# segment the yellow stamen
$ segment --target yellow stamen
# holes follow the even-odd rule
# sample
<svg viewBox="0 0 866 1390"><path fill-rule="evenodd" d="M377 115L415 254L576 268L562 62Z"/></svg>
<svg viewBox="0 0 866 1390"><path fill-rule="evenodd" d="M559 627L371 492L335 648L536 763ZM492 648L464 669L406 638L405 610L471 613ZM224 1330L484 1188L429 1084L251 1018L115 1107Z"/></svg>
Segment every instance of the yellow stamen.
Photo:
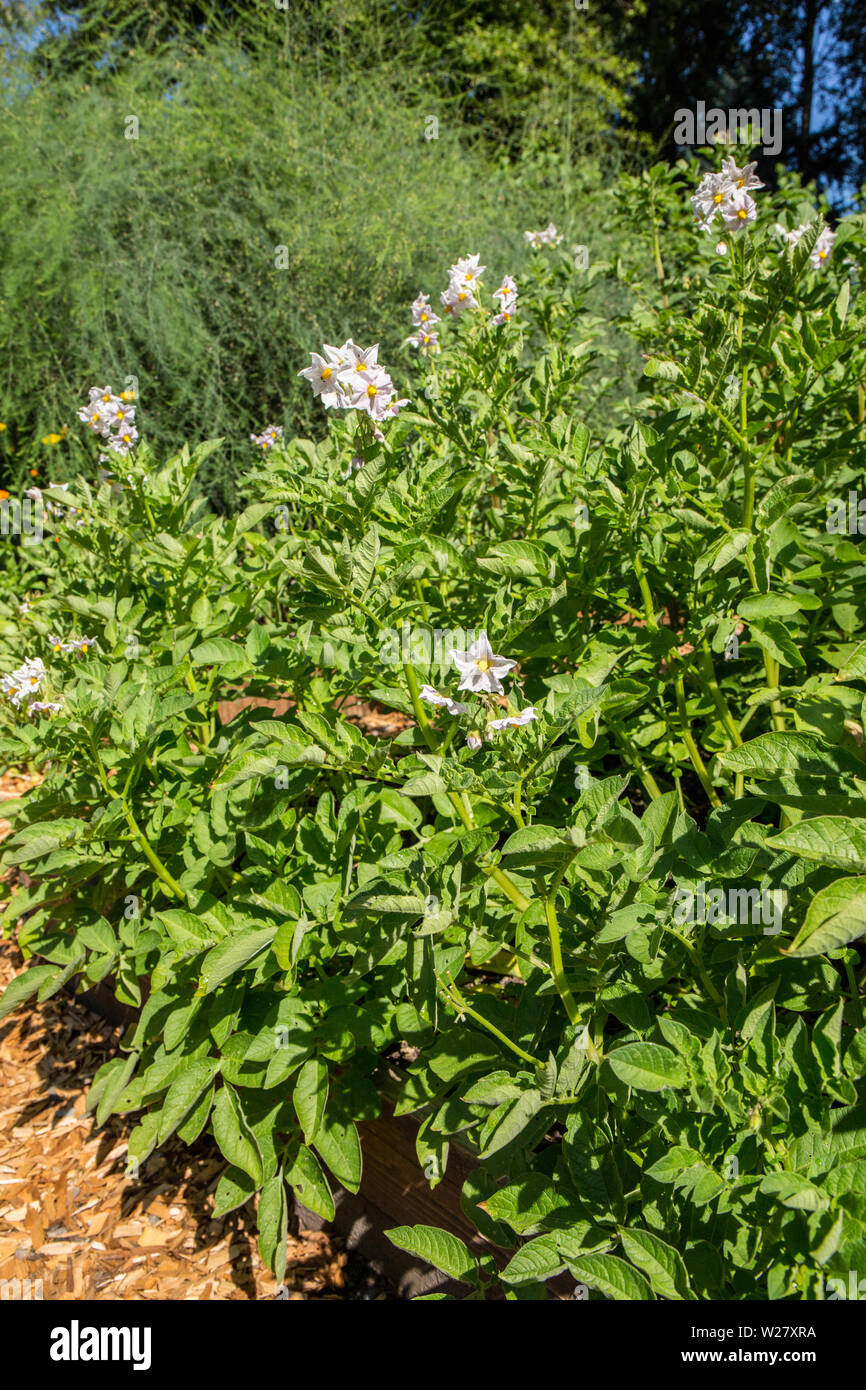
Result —
<svg viewBox="0 0 866 1390"><path fill-rule="evenodd" d="M489 670L491 666L491 662L484 657L476 662L477 667L480 671L485 672Z"/></svg>

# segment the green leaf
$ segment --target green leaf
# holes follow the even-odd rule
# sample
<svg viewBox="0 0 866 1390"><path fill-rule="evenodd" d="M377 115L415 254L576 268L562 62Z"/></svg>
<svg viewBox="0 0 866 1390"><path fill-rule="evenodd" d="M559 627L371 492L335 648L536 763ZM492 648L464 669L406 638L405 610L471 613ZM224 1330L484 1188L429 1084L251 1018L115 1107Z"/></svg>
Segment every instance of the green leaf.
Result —
<svg viewBox="0 0 866 1390"><path fill-rule="evenodd" d="M307 1144L313 1144L322 1121L328 1096L328 1067L318 1059L310 1059L301 1067L293 1092L293 1104Z"/></svg>
<svg viewBox="0 0 866 1390"><path fill-rule="evenodd" d="M207 995L228 978L254 958L272 942L277 929L277 923L264 928L247 928L230 936L211 949L204 958L201 971L201 982Z"/></svg>
<svg viewBox="0 0 866 1390"><path fill-rule="evenodd" d="M426 1225L393 1227L384 1233L394 1245L428 1262L454 1279L469 1284L478 1284L478 1277L476 1261L464 1243L455 1236L439 1228Z"/></svg>
<svg viewBox="0 0 866 1390"><path fill-rule="evenodd" d="M789 956L813 956L842 947L866 934L866 876L838 880L818 892L810 904L802 927L788 950Z"/></svg>
<svg viewBox="0 0 866 1390"><path fill-rule="evenodd" d="M231 1087L223 1085L216 1096L212 1120L214 1135L221 1151L231 1164L248 1175L257 1188L263 1180L262 1160L255 1140L240 1112L239 1106Z"/></svg>
<svg viewBox="0 0 866 1390"><path fill-rule="evenodd" d="M353 1122L344 1123L333 1119L326 1113L317 1132L315 1148L336 1179L351 1192L358 1192L362 1175L362 1154L357 1128Z"/></svg>
<svg viewBox="0 0 866 1390"><path fill-rule="evenodd" d="M515 1099L507 1102L493 1113L482 1153L482 1158L489 1158L517 1138L543 1106L544 1102L542 1095L538 1090L533 1089L525 1091Z"/></svg>
<svg viewBox="0 0 866 1390"><path fill-rule="evenodd" d="M667 1047L657 1043L633 1042L617 1048L607 1055L607 1061L617 1077L627 1085L640 1090L656 1091L671 1087L684 1087L689 1080L682 1060Z"/></svg>
<svg viewBox="0 0 866 1390"><path fill-rule="evenodd" d="M689 1288L688 1272L680 1254L671 1246L659 1238L655 1233L642 1229L620 1228L620 1235L624 1252L632 1263L647 1276L655 1293L662 1297L673 1300L681 1300L687 1297Z"/></svg>
<svg viewBox="0 0 866 1390"><path fill-rule="evenodd" d="M609 1254L591 1254L579 1257L567 1256L567 1265L574 1278L592 1288L596 1288L608 1298L620 1301L653 1301L653 1291L645 1278L619 1257Z"/></svg>
<svg viewBox="0 0 866 1390"><path fill-rule="evenodd" d="M220 1178L216 1188L215 1201L212 1218L217 1219L245 1204L256 1191L259 1184L249 1174L234 1166L229 1166Z"/></svg>
<svg viewBox="0 0 866 1390"><path fill-rule="evenodd" d="M534 1281L543 1281L555 1277L567 1268L566 1260L561 1250L558 1235L554 1233L547 1233L534 1238L521 1247L502 1271L500 1276L505 1283L516 1284Z"/></svg>
<svg viewBox="0 0 866 1390"><path fill-rule="evenodd" d="M785 1206L799 1210L812 1211L820 1210L829 1206L829 1198L817 1187L798 1174L785 1172L767 1174L760 1183L760 1192L773 1196Z"/></svg>
<svg viewBox="0 0 866 1390"><path fill-rule="evenodd" d="M282 1282L286 1266L287 1252L286 1247L288 1228L288 1208L283 1175L281 1170L263 1185L258 1208L259 1248L263 1261L272 1270L278 1282Z"/></svg>
<svg viewBox="0 0 866 1390"><path fill-rule="evenodd" d="M858 776L866 778L866 765L846 749L825 744L815 736L796 732L763 734L736 748L717 754L717 761L732 772L745 774L759 780L798 774L835 779L845 776Z"/></svg>
<svg viewBox="0 0 866 1390"><path fill-rule="evenodd" d="M866 872L866 823L848 818L833 816L820 816L798 822L765 841L767 847L795 854L807 860Z"/></svg>
<svg viewBox="0 0 866 1390"><path fill-rule="evenodd" d="M53 979L59 973L57 965L40 965L23 971L11 981L0 998L0 1019L4 1018L28 998L35 994L48 981Z"/></svg>
<svg viewBox="0 0 866 1390"><path fill-rule="evenodd" d="M161 1114L158 1141L161 1146L193 1108L201 1095L213 1079L220 1065L219 1060L213 1058L193 1063L181 1073L170 1086L166 1095Z"/></svg>
<svg viewBox="0 0 866 1390"><path fill-rule="evenodd" d="M313 1152L304 1145L300 1145L292 1167L286 1172L286 1179L294 1191L298 1201L304 1206L327 1221L333 1221L335 1214L335 1206L327 1179L318 1160Z"/></svg>
<svg viewBox="0 0 866 1390"><path fill-rule="evenodd" d="M790 668L805 667L805 661L784 625L772 617L751 620L750 625L752 635L761 647L782 666Z"/></svg>
<svg viewBox="0 0 866 1390"><path fill-rule="evenodd" d="M250 664L243 646L226 638L213 638L194 647L189 655L193 665L203 666L227 663L238 663L246 667Z"/></svg>

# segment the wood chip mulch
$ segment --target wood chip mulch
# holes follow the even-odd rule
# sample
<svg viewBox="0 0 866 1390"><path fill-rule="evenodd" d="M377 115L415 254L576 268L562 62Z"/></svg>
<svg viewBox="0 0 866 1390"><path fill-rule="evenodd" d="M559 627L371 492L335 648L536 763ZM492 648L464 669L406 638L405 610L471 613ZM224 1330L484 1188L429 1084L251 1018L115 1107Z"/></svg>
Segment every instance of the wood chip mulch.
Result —
<svg viewBox="0 0 866 1390"><path fill-rule="evenodd" d="M259 1256L249 1207L212 1221L213 1193L225 1163L206 1138L190 1148L175 1140L147 1160L137 1181L126 1176L125 1155L130 1118L114 1115L101 1130L85 1111L86 1086L97 1068L114 1053L122 1031L96 1017L76 1000L62 994L13 1013L0 1026L0 1288L5 1298L20 1287L3 1281L21 1280L21 1295L55 1300L346 1299L384 1296L365 1272L354 1267L337 1240L322 1232L303 1232L289 1239L286 1278L279 1287ZM24 963L13 941L0 942L0 989L22 969Z"/></svg>

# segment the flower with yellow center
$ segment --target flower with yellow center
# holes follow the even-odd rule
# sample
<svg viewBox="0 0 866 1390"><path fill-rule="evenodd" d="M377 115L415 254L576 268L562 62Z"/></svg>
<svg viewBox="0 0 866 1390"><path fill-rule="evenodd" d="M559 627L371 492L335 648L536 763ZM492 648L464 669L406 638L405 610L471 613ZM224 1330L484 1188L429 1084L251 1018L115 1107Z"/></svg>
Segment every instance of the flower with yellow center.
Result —
<svg viewBox="0 0 866 1390"><path fill-rule="evenodd" d="M458 689L478 693L503 694L501 678L516 666L516 662L493 653L486 632L482 632L477 640L464 651L451 651L451 659L462 675Z"/></svg>

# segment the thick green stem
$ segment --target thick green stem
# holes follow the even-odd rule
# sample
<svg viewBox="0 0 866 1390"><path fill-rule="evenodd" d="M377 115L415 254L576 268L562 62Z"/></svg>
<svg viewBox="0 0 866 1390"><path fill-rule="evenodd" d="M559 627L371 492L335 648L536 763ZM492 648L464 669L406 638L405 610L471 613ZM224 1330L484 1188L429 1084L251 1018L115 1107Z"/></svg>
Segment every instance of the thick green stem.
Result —
<svg viewBox="0 0 866 1390"><path fill-rule="evenodd" d="M534 1066L539 1066L539 1059L527 1052L512 1041L499 1029L482 1015L468 1005L453 981L449 978L447 984L439 978L440 987L445 998L461 1015L471 1018L488 1031L520 1058Z"/></svg>
<svg viewBox="0 0 866 1390"><path fill-rule="evenodd" d="M701 668L704 683L711 696L722 719L723 724L735 746L740 746L743 742L739 729L732 715L727 701L717 681L709 643L705 638L702 644L702 664Z"/></svg>
<svg viewBox="0 0 866 1390"><path fill-rule="evenodd" d="M718 808L723 804L713 786L700 752L691 732L687 711L684 683L682 675L676 675L674 682L675 695L680 724L680 733L695 771L713 807Z"/></svg>
<svg viewBox="0 0 866 1390"><path fill-rule="evenodd" d="M569 863L570 859L555 876L545 900L545 911L551 950L551 958L553 979L571 1025L577 1023L579 1018L579 1011L566 978L563 960L560 930L555 903L557 893Z"/></svg>

